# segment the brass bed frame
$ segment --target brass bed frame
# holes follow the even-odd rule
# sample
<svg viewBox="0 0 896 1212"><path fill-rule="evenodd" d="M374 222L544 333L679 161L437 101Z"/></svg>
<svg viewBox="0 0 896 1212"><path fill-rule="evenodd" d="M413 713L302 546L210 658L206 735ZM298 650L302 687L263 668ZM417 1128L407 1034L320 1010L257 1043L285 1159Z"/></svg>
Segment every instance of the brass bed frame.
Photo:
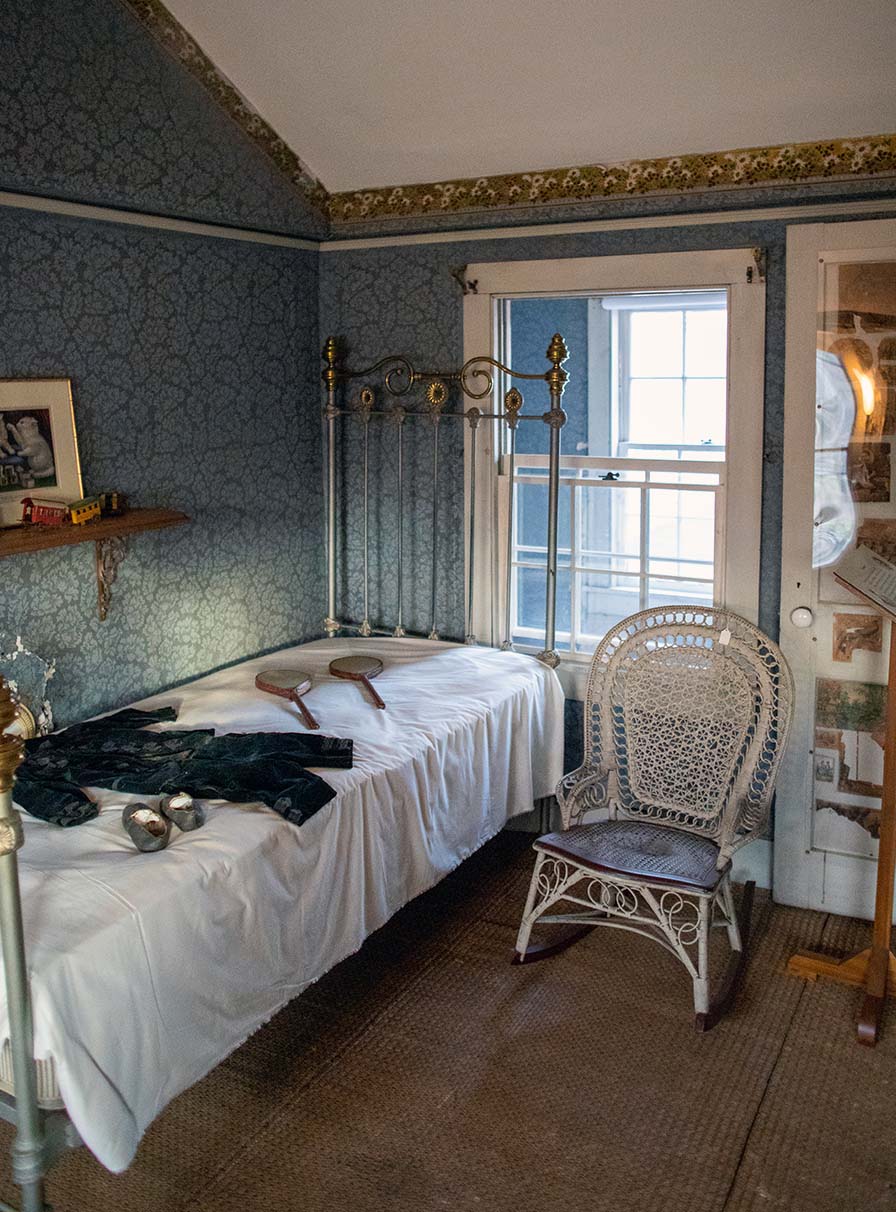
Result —
<svg viewBox="0 0 896 1212"><path fill-rule="evenodd" d="M560 661L555 649L560 439L566 416L560 404L568 376L562 366L569 354L561 334L555 334L546 353L550 366L542 375L517 372L488 355L471 359L454 372L418 371L404 355L389 356L362 370L350 370L339 363L337 339L330 337L325 344L323 379L326 395L323 415L324 487L327 536L327 614L323 628L331 638L341 631L404 637L403 610L404 571L401 527L404 496L403 429L408 419L425 418L431 422L433 475L431 625L428 638L439 639L436 614L436 584L438 540L439 426L445 420L466 422L471 446L465 608L465 643L477 644L472 625L476 534L475 475L477 437L483 422L506 428L511 490L507 529L507 581L503 649L512 649L510 576L514 526L512 493L516 428L520 422L541 422L549 427L547 574L544 648L537 657L554 668ZM15 773L25 754L22 738L6 733L16 716L16 701L0 676L0 933L9 1017L9 1035L15 1096L0 1091L0 1116L17 1128L12 1148L12 1177L21 1190L21 1212L46 1212L43 1179L63 1151L83 1143L65 1111L45 1108L40 1102L31 999L25 950L17 855L23 843L22 823L11 799ZM369 615L369 428L373 416L392 420L397 444L399 526L397 570L397 616L391 627L372 627ZM337 457L340 417L363 425L363 503L364 617L357 623L337 617ZM549 408L543 413L523 414L523 395L511 380L544 381L549 391ZM507 387L499 411L482 411L477 403L493 394L496 380ZM339 387L353 380L365 380L356 401L339 405ZM458 413L447 410L451 384L473 403ZM407 408L402 400L417 384L425 385L423 407ZM369 383L378 376L393 405L383 409L375 407L375 387ZM17 1211L0 1199L0 1212Z"/></svg>
<svg viewBox="0 0 896 1212"><path fill-rule="evenodd" d="M382 634L398 637L407 635L403 619L404 577L404 427L409 420L422 419L430 422L432 435L431 599L429 639L439 640L436 593L439 542L438 493L440 473L439 428L447 420L467 423L470 443L464 641L471 645L478 643L473 627L477 529L476 488L477 441L484 421L506 431L510 489L506 533L507 557L502 649L512 649L511 620L512 551L514 530L513 487L516 430L520 422L538 422L549 427L548 482L547 570L544 647L538 658L554 668L560 661L555 648L558 530L561 431L567 419L561 401L569 375L562 366L569 354L562 335L555 333L546 352L550 368L541 374L519 372L490 356L477 356L452 371L417 370L404 355L390 355L363 369L351 370L340 363L338 339L329 336L323 349L326 401L323 413L324 497L327 537L327 615L323 625L330 638L342 631L354 631L363 636ZM391 421L396 443L398 504L396 579L397 614L391 626L373 628L369 616L369 432L373 417ZM358 622L339 618L337 610L337 460L340 447L339 418L362 425L363 567L363 618ZM524 397L512 380L544 381L549 391L549 408L543 413L523 413ZM364 382L355 400L339 403L339 386L357 379ZM461 411L448 411L449 385L456 385L470 404ZM503 406L496 411L483 411L477 403L495 394L496 379L503 390ZM424 385L422 406L408 407L403 401L416 385ZM391 406L376 407L376 390L385 391Z"/></svg>

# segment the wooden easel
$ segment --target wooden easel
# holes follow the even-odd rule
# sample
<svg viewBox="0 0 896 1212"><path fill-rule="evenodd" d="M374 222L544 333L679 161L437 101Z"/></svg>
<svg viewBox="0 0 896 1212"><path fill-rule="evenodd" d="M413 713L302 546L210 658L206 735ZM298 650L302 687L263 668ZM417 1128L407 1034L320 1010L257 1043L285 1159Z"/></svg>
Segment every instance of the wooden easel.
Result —
<svg viewBox="0 0 896 1212"><path fill-rule="evenodd" d="M871 947L839 962L828 956L813 952L797 952L788 961L788 971L813 981L821 977L864 988L865 994L857 1025L857 1041L870 1047L876 1045L886 996L896 996L896 958L891 949L891 939L896 869L896 612L891 611L842 576L834 573L836 580L891 623L884 753L884 768L874 922Z"/></svg>

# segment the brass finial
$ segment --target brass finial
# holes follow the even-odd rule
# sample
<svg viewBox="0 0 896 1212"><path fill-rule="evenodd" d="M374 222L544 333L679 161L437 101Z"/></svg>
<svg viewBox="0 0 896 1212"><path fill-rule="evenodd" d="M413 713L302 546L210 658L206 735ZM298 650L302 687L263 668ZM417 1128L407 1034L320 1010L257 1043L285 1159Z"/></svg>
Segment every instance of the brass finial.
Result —
<svg viewBox="0 0 896 1212"><path fill-rule="evenodd" d="M555 366L559 366L568 359L569 353L564 340L561 334L555 333L547 350L546 356Z"/></svg>
<svg viewBox="0 0 896 1212"><path fill-rule="evenodd" d="M9 791L13 784L15 771L23 759L23 743L20 737L5 735L6 730L13 722L16 717L16 703L5 680L0 675L0 792Z"/></svg>
<svg viewBox="0 0 896 1212"><path fill-rule="evenodd" d="M561 334L555 332L547 351L547 357L552 363L552 367L545 376L553 400L552 407L559 404L559 398L563 393L568 376L567 372L562 368L562 364L569 356L567 347Z"/></svg>
<svg viewBox="0 0 896 1212"><path fill-rule="evenodd" d="M327 365L322 373L324 383L328 390L334 388L336 383L337 375L336 365L338 356L337 343L335 336L329 336L324 344L322 356Z"/></svg>
<svg viewBox="0 0 896 1212"><path fill-rule="evenodd" d="M0 735L6 730L16 717L16 701L13 697L12 693L4 678L0 675Z"/></svg>

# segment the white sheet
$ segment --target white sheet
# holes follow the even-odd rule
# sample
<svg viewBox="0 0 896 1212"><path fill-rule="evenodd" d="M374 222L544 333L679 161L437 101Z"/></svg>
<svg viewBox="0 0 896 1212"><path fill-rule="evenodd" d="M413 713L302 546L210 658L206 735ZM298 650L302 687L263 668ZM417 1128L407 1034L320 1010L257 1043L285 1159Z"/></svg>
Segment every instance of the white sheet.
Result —
<svg viewBox="0 0 896 1212"><path fill-rule="evenodd" d="M141 702L139 706L179 705L178 727L214 727L217 731L303 730L291 704L254 690L254 675L264 667L296 664L321 677L307 700L324 734L354 737L354 769L320 771L339 795L299 829L265 807L212 803L205 827L187 835L173 829L169 848L153 855L137 852L119 823L122 804L141 797L95 791L103 810L97 820L64 830L23 815L26 841L20 856L26 939L35 1009L35 1055L53 1058L65 1106L88 1147L113 1172L127 1167L146 1128L172 1098L203 1076L289 1000L358 947L402 905L434 884L536 798L552 793L562 769L563 695L555 673L528 656L415 640L320 641L243 664ZM386 664L377 684L388 710L371 707L356 684L323 677L332 658L352 650L377 653ZM8 1034L5 1000L0 1015L0 1039Z"/></svg>

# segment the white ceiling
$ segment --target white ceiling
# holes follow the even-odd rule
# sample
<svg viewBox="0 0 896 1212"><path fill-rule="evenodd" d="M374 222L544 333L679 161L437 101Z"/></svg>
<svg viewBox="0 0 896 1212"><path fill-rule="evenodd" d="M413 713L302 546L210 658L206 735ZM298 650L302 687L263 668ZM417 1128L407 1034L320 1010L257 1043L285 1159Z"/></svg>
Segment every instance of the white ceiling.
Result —
<svg viewBox="0 0 896 1212"><path fill-rule="evenodd" d="M896 131L896 8L892 0L571 0L551 5L524 0L166 0L167 6L232 82L331 191L771 144Z"/></svg>

